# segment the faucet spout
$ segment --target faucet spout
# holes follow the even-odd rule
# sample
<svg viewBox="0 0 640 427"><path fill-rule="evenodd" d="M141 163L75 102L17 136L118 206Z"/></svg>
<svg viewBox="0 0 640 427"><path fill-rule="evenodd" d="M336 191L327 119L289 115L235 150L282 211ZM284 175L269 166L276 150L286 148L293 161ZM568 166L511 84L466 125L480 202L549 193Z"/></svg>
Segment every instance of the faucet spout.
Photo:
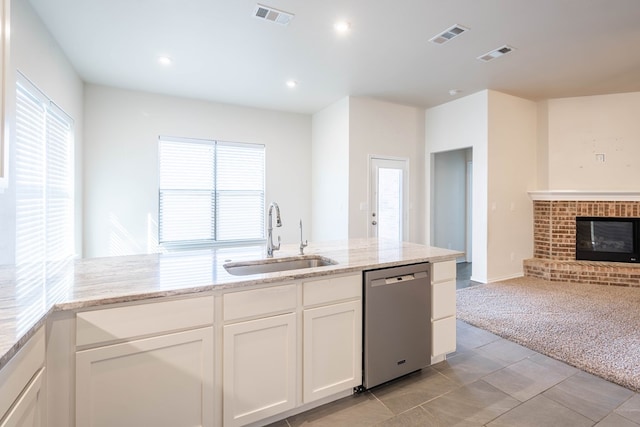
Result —
<svg viewBox="0 0 640 427"><path fill-rule="evenodd" d="M273 211L275 208L276 222L276 227L281 227L282 225L279 206L276 202L272 202L269 207L268 212L268 226L267 249L267 258L273 258L273 252L280 249L280 236L278 236L278 242L277 246L273 244Z"/></svg>

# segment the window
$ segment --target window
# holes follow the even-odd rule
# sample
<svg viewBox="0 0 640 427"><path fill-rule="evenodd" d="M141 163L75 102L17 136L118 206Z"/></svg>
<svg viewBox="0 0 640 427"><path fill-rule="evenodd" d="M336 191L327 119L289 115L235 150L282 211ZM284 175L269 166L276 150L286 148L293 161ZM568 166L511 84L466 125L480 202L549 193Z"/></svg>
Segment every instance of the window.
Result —
<svg viewBox="0 0 640 427"><path fill-rule="evenodd" d="M249 243L264 239L264 199L265 151L263 145L163 137L159 138L159 243L165 247L183 247L238 243Z"/></svg>
<svg viewBox="0 0 640 427"><path fill-rule="evenodd" d="M73 121L24 76L18 72L16 91L15 187L16 191L16 282L22 296L33 292L37 297L43 294L40 288L45 282L49 290L58 289L58 284L72 279L72 270L67 269L74 255L73 132Z"/></svg>

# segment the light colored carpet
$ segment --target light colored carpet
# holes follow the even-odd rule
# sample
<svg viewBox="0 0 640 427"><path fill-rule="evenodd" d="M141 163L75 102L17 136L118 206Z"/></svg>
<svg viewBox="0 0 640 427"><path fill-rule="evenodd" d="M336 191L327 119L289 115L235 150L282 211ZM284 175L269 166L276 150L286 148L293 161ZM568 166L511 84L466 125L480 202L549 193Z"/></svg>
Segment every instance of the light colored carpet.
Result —
<svg viewBox="0 0 640 427"><path fill-rule="evenodd" d="M534 278L525 277L457 290L458 315L459 319L586 371L636 391L640 391L640 288L634 288L555 282L550 282Z"/></svg>

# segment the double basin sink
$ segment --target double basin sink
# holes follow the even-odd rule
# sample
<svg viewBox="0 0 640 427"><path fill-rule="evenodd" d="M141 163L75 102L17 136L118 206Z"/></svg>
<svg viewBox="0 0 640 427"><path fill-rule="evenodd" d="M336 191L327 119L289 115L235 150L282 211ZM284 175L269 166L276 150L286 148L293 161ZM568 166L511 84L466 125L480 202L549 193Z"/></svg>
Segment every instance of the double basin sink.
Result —
<svg viewBox="0 0 640 427"><path fill-rule="evenodd" d="M225 270L230 274L238 276L269 273L327 266L337 264L337 262L329 258L316 255L303 255L303 256L279 258L272 258L253 261L241 262L232 262L224 264Z"/></svg>

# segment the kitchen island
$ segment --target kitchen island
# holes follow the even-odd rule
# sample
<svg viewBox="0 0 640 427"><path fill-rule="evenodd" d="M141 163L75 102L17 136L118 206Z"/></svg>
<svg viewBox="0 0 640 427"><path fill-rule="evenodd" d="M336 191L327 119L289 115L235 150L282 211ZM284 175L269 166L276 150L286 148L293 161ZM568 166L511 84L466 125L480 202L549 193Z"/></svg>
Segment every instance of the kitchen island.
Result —
<svg viewBox="0 0 640 427"><path fill-rule="evenodd" d="M263 247L239 247L171 254L158 254L79 260L38 275L24 269L4 268L0 271L0 368L10 365L24 347L46 329L46 360L48 385L76 396L76 402L63 402L60 393L41 394L55 400L47 405L50 409L48 416L56 418L55 422L82 425L81 421L65 418L66 408L76 406L76 419L90 419L101 414L83 413L88 393L76 395L76 390L92 390L91 370L106 352L116 352L121 358L134 341L149 346L153 340L183 338L165 347L199 344L193 360L184 360L185 366L211 358L211 366L192 374L205 375L195 384L209 392L194 392L197 399L213 402L190 408L203 416L197 422L209 425L222 425L224 412L224 425L238 425L265 420L297 408L304 409L344 395L357 383L357 362L348 369L351 380L344 383L342 393L334 393L332 388L308 388L302 377L320 373L304 372L314 351L312 347L303 349L303 328L334 313L333 319L349 319L353 327L343 339L361 340L361 280L362 270L426 262L451 266L459 252L414 244L380 241L373 239L354 239L346 241L311 243L305 254L322 256L335 261L334 265L244 276L233 276L223 268L226 263L262 259L266 255ZM285 396L286 404L261 412L236 406L238 416L230 417L227 389L235 387L235 396L247 386L237 376L245 370L246 356L239 352L243 337L253 336L247 345L279 338L272 331L285 331L288 373ZM274 258L297 256L298 245L283 245ZM440 290L436 292L431 304L438 312ZM247 400L262 404L257 390ZM343 354L355 360L356 346ZM450 283L451 269L447 266L446 282ZM276 368L279 353L275 350L273 363ZM235 378L228 377L235 363ZM334 331L328 330L325 340L330 338ZM451 352L450 346L435 345ZM146 320L141 313L148 313L150 321ZM262 337L258 331L271 331ZM431 356L444 358L444 353ZM261 355L268 359L268 352Z"/></svg>

